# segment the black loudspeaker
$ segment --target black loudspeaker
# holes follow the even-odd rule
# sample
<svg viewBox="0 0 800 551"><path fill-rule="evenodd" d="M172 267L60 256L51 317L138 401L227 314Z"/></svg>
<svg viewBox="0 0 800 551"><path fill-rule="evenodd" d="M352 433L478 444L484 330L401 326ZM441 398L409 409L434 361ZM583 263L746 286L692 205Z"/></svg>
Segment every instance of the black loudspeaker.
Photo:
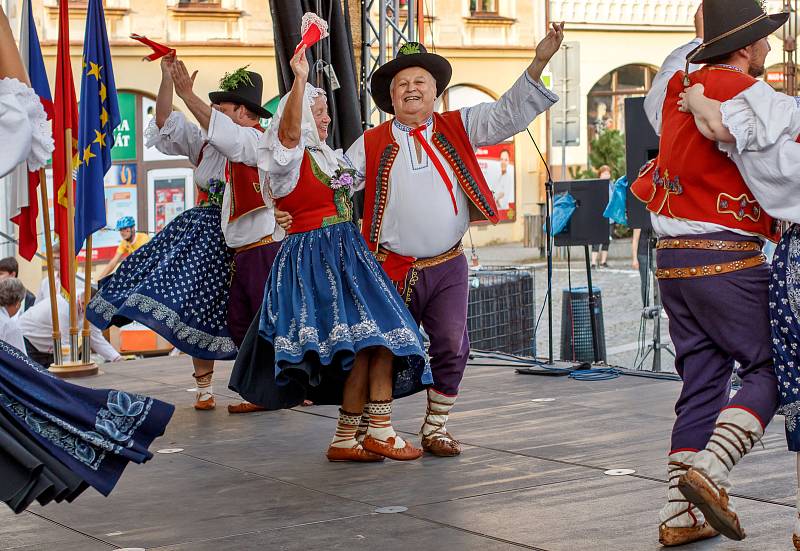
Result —
<svg viewBox="0 0 800 551"><path fill-rule="evenodd" d="M640 169L650 160L657 157L659 149L659 138L652 127L646 115L644 108L644 97L625 98L626 165L628 182L632 185L637 178ZM651 229L650 214L643 203L631 193L629 185L627 196L627 214L629 227L647 230Z"/></svg>
<svg viewBox="0 0 800 551"><path fill-rule="evenodd" d="M554 182L554 194L569 192L576 201L576 208L565 230L555 236L554 241L556 246L570 246L604 244L609 244L610 222L603 215L609 201L609 179L594 179L590 180L582 180Z"/></svg>

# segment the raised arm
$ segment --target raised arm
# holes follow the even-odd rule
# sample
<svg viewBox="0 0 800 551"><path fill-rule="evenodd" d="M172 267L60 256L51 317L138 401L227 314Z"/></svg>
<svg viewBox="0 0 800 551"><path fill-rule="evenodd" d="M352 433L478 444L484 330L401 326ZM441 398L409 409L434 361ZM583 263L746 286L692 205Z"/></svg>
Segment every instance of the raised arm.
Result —
<svg viewBox="0 0 800 551"><path fill-rule="evenodd" d="M173 98L173 83L170 72L170 68L175 60L175 54L169 54L166 56L162 57L160 65L162 74L162 77L156 102L155 124L160 130L163 126L172 112Z"/></svg>
<svg viewBox="0 0 800 551"><path fill-rule="evenodd" d="M305 53L307 48L303 46L291 60L290 65L295 77L283 114L278 131L278 137L282 145L288 149L296 147L300 143L302 114L305 91L309 68Z"/></svg>
<svg viewBox="0 0 800 551"><path fill-rule="evenodd" d="M515 83L498 101L485 103L462 109L461 113L465 128L473 146L478 147L500 143L521 132L541 113L550 108L560 98L545 87L540 80L543 69L559 49L563 40L563 24L554 23L545 38L537 45L535 57L525 72Z"/></svg>
<svg viewBox="0 0 800 551"><path fill-rule="evenodd" d="M224 156L231 161L253 166L257 166L257 147L259 139L262 133L252 127L248 127L237 124L229 117L216 109L212 109L208 131L208 141Z"/></svg>
<svg viewBox="0 0 800 551"><path fill-rule="evenodd" d="M211 106L194 93L193 86L198 71L194 71L190 76L182 60L176 60L170 67L170 74L174 84L175 92L183 101L186 106L196 119L202 128L207 131L209 126L212 110Z"/></svg>

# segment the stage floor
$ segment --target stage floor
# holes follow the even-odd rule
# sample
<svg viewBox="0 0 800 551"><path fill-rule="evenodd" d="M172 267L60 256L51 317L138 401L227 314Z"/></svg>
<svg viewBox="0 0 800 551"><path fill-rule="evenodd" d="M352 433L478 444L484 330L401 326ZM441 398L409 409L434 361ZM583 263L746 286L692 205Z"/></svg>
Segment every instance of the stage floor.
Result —
<svg viewBox="0 0 800 551"><path fill-rule="evenodd" d="M608 381L582 382L561 378L516 375L510 366L471 364L449 429L466 444L461 457L448 459L427 457L413 463L331 464L323 457L334 427L335 407L315 407L231 417L224 407L236 398L225 388L231 364L219 365L215 385L218 407L213 413L192 410L190 363L186 357L149 359L102 366L103 374L84 383L144 393L176 404L176 413L166 435L151 449L184 448L176 454L158 454L145 466L131 465L109 499L89 490L73 504L36 507L18 516L0 510L0 549L78 551L125 548L185 550L322 550L439 551L531 549L553 551L642 551L660 549L657 540L658 511L665 496L665 459L679 382L627 376ZM795 489L794 456L786 451L782 418L776 418L763 443L734 470L734 501L749 537L741 543L719 538L682 549L767 551L791 549ZM395 403L395 427L409 435L417 431L425 408L422 394ZM607 469L635 469L633 476L605 476ZM393 506L408 508L403 513L379 514L375 509Z"/></svg>

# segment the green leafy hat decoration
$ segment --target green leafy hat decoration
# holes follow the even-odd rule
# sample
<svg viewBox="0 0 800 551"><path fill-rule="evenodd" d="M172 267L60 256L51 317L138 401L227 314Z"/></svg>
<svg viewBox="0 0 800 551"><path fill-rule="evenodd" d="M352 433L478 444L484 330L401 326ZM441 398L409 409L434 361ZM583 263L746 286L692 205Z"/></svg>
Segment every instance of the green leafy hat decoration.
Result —
<svg viewBox="0 0 800 551"><path fill-rule="evenodd" d="M249 65L237 69L231 73L226 73L220 81L220 90L209 94L210 101L214 104L229 102L244 105L249 110L261 118L268 118L272 116L262 105L263 80L259 74L248 70Z"/></svg>
<svg viewBox="0 0 800 551"><path fill-rule="evenodd" d="M219 86L222 91L231 92L246 84L246 85L253 86L253 82L247 69L249 64L235 70L231 73L226 72L224 76L220 81Z"/></svg>

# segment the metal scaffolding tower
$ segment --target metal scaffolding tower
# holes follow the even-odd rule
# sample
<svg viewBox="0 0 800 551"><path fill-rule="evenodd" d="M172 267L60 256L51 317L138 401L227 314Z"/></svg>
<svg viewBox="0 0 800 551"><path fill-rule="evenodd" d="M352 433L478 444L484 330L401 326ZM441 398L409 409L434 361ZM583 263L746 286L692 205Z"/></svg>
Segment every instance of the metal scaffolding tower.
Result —
<svg viewBox="0 0 800 551"><path fill-rule="evenodd" d="M381 122L386 121L386 114L375 107L369 92L372 75L382 64L396 56L399 49L405 42L417 41L417 17L420 1L416 0L361 0L361 66L359 88L362 112L362 123L365 129L371 126L374 115L377 110Z"/></svg>

